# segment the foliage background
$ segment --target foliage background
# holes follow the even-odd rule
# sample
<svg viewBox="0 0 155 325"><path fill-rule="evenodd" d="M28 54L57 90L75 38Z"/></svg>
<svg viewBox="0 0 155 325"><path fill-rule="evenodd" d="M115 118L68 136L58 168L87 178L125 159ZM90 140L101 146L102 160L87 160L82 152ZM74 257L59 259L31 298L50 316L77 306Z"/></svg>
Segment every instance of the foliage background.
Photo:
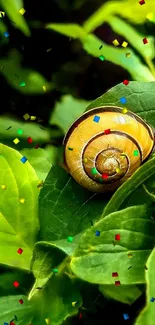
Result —
<svg viewBox="0 0 155 325"><path fill-rule="evenodd" d="M0 19L0 92L1 96L0 115L0 142L22 152L29 160L40 178L44 180L52 164L61 164L62 141L65 133L74 119L82 113L90 102L125 79L141 81L155 81L154 59L155 55L154 37L155 31L153 14L146 18L149 13L155 12L155 6L154 1L148 1L147 6L140 6L133 16L133 0L125 1L126 9L123 14L123 18L119 15L121 2L94 0L44 0L42 5L35 1L27 0L23 3L19 0L0 0L0 10L7 12L5 17ZM85 311L82 321L76 315L72 320L72 324L112 324L114 314L116 324L132 324L145 302L145 294L135 301L131 306L107 299L99 298L94 311ZM102 17L100 22L92 27L90 22L86 23L87 19L103 5L109 3L116 6L116 10L107 9L110 13L105 15L100 11L97 17ZM84 25L86 30L90 29L91 35L81 37L73 34L73 25L69 28L69 24ZM31 287L34 279L26 275L23 281L24 295ZM111 44L115 38L121 43L125 40L129 43L129 50L120 47L116 48ZM25 9L24 20L17 23L18 19L14 6ZM20 128L25 131L18 145L13 144L13 139L17 137L16 128ZM26 112L31 116L37 116L37 121L24 123L23 116ZM127 63L128 58L123 59L128 51L132 53L134 64ZM56 23L67 24L68 28L67 35L63 35L65 29L60 26L48 25ZM125 321L122 317L123 313L130 313L130 320ZM1 296L6 294L5 285L1 284ZM150 42L144 47L142 40L146 36ZM6 269L1 267L1 279L6 275ZM105 61L101 61L98 57L106 52ZM29 144L25 139L30 136L33 140L33 144ZM42 149L38 151L34 149L34 145L39 144ZM4 37L4 31L8 31L10 35L8 39ZM26 82L25 88L18 85L22 81ZM14 289L10 288L10 294L14 294ZM103 44L102 53L98 47ZM8 270L11 274L16 271ZM46 90L42 89L45 84ZM142 10L147 12L141 14ZM4 283L8 282L6 277ZM124 30L125 35L121 35ZM123 21L126 25L122 26ZM13 127L7 130L9 126Z"/></svg>

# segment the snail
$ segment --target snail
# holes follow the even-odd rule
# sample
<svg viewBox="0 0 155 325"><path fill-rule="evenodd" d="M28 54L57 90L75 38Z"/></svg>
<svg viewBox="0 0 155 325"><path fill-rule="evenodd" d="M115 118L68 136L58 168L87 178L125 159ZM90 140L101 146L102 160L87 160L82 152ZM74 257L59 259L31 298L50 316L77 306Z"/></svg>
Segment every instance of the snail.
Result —
<svg viewBox="0 0 155 325"><path fill-rule="evenodd" d="M64 163L68 171L74 180L89 191L98 193L114 191L132 175L150 156L154 149L154 129L136 114L120 107L114 106L100 106L85 112L72 124L65 136L63 141L64 149Z"/></svg>

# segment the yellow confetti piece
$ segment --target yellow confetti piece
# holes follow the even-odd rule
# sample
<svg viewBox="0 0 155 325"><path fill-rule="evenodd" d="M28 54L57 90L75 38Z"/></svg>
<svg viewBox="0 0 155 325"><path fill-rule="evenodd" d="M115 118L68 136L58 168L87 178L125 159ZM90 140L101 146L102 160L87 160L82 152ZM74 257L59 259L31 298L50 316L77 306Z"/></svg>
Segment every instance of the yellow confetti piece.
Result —
<svg viewBox="0 0 155 325"><path fill-rule="evenodd" d="M43 85L43 90L46 91L47 90L45 85L44 87Z"/></svg>
<svg viewBox="0 0 155 325"><path fill-rule="evenodd" d="M21 202L19 203L24 203L25 201L24 197L23 199L22 197L19 201Z"/></svg>
<svg viewBox="0 0 155 325"><path fill-rule="evenodd" d="M84 163L87 163L88 161L87 157L86 159L85 157L83 160Z"/></svg>
<svg viewBox="0 0 155 325"><path fill-rule="evenodd" d="M125 40L122 44L122 47L126 48L128 45L128 44Z"/></svg>
<svg viewBox="0 0 155 325"><path fill-rule="evenodd" d="M45 319L46 324L50 324L50 319L48 318L49 319Z"/></svg>
<svg viewBox="0 0 155 325"><path fill-rule="evenodd" d="M116 173L121 173L121 169L120 168L116 168Z"/></svg>
<svg viewBox="0 0 155 325"><path fill-rule="evenodd" d="M1 187L4 191L6 189L6 185L2 185Z"/></svg>
<svg viewBox="0 0 155 325"><path fill-rule="evenodd" d="M128 253L128 258L132 258L134 256L130 253Z"/></svg>
<svg viewBox="0 0 155 325"><path fill-rule="evenodd" d="M124 107L122 111L123 113L124 114L125 114L129 111L125 108Z"/></svg>
<svg viewBox="0 0 155 325"><path fill-rule="evenodd" d="M116 39L112 42L114 46L116 46L120 45L120 44L117 39Z"/></svg>
<svg viewBox="0 0 155 325"><path fill-rule="evenodd" d="M76 302L72 302L72 306L75 307L77 304L77 300Z"/></svg>
<svg viewBox="0 0 155 325"><path fill-rule="evenodd" d="M16 144L17 144L21 141L17 138L16 138L12 141Z"/></svg>
<svg viewBox="0 0 155 325"><path fill-rule="evenodd" d="M34 120L32 121L36 120L36 116L32 116L31 115L30 120Z"/></svg>
<svg viewBox="0 0 155 325"><path fill-rule="evenodd" d="M43 181L40 181L37 186L38 189L41 189L43 187L44 183Z"/></svg>
<svg viewBox="0 0 155 325"><path fill-rule="evenodd" d="M129 51L127 54L126 52L126 57L131 57L131 53Z"/></svg>
<svg viewBox="0 0 155 325"><path fill-rule="evenodd" d="M23 8L22 7L19 11L20 14L23 15L25 15L23 14L27 11Z"/></svg>
<svg viewBox="0 0 155 325"><path fill-rule="evenodd" d="M26 120L28 120L30 117L31 116L27 113L23 115L23 118Z"/></svg>
<svg viewBox="0 0 155 325"><path fill-rule="evenodd" d="M1 11L0 12L0 18L3 18L5 16L5 12Z"/></svg>

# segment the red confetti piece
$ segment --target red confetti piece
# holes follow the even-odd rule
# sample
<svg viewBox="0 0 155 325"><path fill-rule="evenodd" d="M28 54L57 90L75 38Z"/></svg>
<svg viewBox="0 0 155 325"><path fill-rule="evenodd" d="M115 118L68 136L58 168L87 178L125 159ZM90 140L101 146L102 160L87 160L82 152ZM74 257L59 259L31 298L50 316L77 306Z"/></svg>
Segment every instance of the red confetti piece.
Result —
<svg viewBox="0 0 155 325"><path fill-rule="evenodd" d="M24 303L22 299L20 299L19 302L21 304L23 304Z"/></svg>
<svg viewBox="0 0 155 325"><path fill-rule="evenodd" d="M83 316L81 312L79 315L79 320L83 318Z"/></svg>
<svg viewBox="0 0 155 325"><path fill-rule="evenodd" d="M12 321L11 320L10 325L14 325L16 324Z"/></svg>
<svg viewBox="0 0 155 325"><path fill-rule="evenodd" d="M128 80L124 80L123 83L124 85L128 85L129 83L129 81Z"/></svg>
<svg viewBox="0 0 155 325"><path fill-rule="evenodd" d="M110 129L107 129L105 130L104 131L105 134L110 134L111 130L110 132Z"/></svg>
<svg viewBox="0 0 155 325"><path fill-rule="evenodd" d="M38 149L40 146L38 143L35 147L35 149Z"/></svg>
<svg viewBox="0 0 155 325"><path fill-rule="evenodd" d="M120 234L116 234L115 236L115 240L120 240Z"/></svg>
<svg viewBox="0 0 155 325"><path fill-rule="evenodd" d="M144 44L147 44L148 42L147 38L144 38L143 41Z"/></svg>
<svg viewBox="0 0 155 325"><path fill-rule="evenodd" d="M140 6L141 5L145 4L145 2L146 1L142 0L140 1L139 2Z"/></svg>
<svg viewBox="0 0 155 325"><path fill-rule="evenodd" d="M115 281L115 286L119 286L120 285L120 281Z"/></svg>
<svg viewBox="0 0 155 325"><path fill-rule="evenodd" d="M13 283L14 287L18 287L19 285L20 284L16 281Z"/></svg>
<svg viewBox="0 0 155 325"><path fill-rule="evenodd" d="M33 141L31 137L28 137L27 139L28 143L32 143Z"/></svg>
<svg viewBox="0 0 155 325"><path fill-rule="evenodd" d="M118 277L118 273L117 272L113 272L112 275L112 277Z"/></svg>
<svg viewBox="0 0 155 325"><path fill-rule="evenodd" d="M104 173L103 175L102 173L102 178L105 179L109 178L108 177L108 174Z"/></svg>
<svg viewBox="0 0 155 325"><path fill-rule="evenodd" d="M17 251L18 254L22 254L23 251L20 247Z"/></svg>

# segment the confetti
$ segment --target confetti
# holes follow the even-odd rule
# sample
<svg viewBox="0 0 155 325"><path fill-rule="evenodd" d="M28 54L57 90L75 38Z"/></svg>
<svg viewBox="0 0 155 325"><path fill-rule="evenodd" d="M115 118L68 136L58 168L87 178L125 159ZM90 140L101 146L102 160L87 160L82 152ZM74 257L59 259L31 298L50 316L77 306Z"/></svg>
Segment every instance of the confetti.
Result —
<svg viewBox="0 0 155 325"><path fill-rule="evenodd" d="M114 46L116 46L120 45L120 44L117 39L116 39L112 42Z"/></svg>
<svg viewBox="0 0 155 325"><path fill-rule="evenodd" d="M115 240L120 240L120 234L116 234L115 236Z"/></svg>
<svg viewBox="0 0 155 325"><path fill-rule="evenodd" d="M30 117L31 116L27 113L23 115L23 118L26 120L28 120Z"/></svg>
<svg viewBox="0 0 155 325"><path fill-rule="evenodd" d="M3 325L10 325L7 323L5 321Z"/></svg>
<svg viewBox="0 0 155 325"><path fill-rule="evenodd" d="M94 226L92 220L90 220L91 225Z"/></svg>
<svg viewBox="0 0 155 325"><path fill-rule="evenodd" d="M85 157L83 160L84 163L87 163L88 161L87 157L86 159Z"/></svg>
<svg viewBox="0 0 155 325"><path fill-rule="evenodd" d="M49 319L45 319L46 324L50 324L50 319L48 318Z"/></svg>
<svg viewBox="0 0 155 325"><path fill-rule="evenodd" d="M10 325L14 325L16 324L12 321L10 321Z"/></svg>
<svg viewBox="0 0 155 325"><path fill-rule="evenodd" d="M17 251L17 253L21 255L23 251L22 247L21 249L20 247Z"/></svg>
<svg viewBox="0 0 155 325"><path fill-rule="evenodd" d="M40 146L38 143L35 147L35 149L38 149Z"/></svg>
<svg viewBox="0 0 155 325"><path fill-rule="evenodd" d="M23 134L23 130L19 129L18 128L17 132L20 136L21 135Z"/></svg>
<svg viewBox="0 0 155 325"><path fill-rule="evenodd" d="M127 269L131 269L133 267L131 266Z"/></svg>
<svg viewBox="0 0 155 325"><path fill-rule="evenodd" d="M4 191L6 189L6 185L2 185L1 187Z"/></svg>
<svg viewBox="0 0 155 325"><path fill-rule="evenodd" d="M101 61L104 61L105 59L106 58L102 55L99 57Z"/></svg>
<svg viewBox="0 0 155 325"><path fill-rule="evenodd" d="M21 81L19 85L21 86L19 87L23 87L27 84L23 81L22 82Z"/></svg>
<svg viewBox="0 0 155 325"><path fill-rule="evenodd" d="M129 51L127 54L126 52L126 57L131 57L131 53Z"/></svg>
<svg viewBox="0 0 155 325"><path fill-rule="evenodd" d="M4 35L7 39L10 35L9 32L4 32Z"/></svg>
<svg viewBox="0 0 155 325"><path fill-rule="evenodd" d="M73 151L73 148L68 147L68 150Z"/></svg>
<svg viewBox="0 0 155 325"><path fill-rule="evenodd" d="M128 253L128 258L132 258L134 256L130 253Z"/></svg>
<svg viewBox="0 0 155 325"><path fill-rule="evenodd" d="M144 44L147 44L148 42L147 38L144 38L143 41Z"/></svg>
<svg viewBox="0 0 155 325"><path fill-rule="evenodd" d="M100 231L96 231L96 236L100 236Z"/></svg>
<svg viewBox="0 0 155 325"><path fill-rule="evenodd" d="M99 50L102 49L103 45L102 44L99 48Z"/></svg>
<svg viewBox="0 0 155 325"><path fill-rule="evenodd" d="M95 167L91 169L92 174L94 175L98 173L96 168Z"/></svg>
<svg viewBox="0 0 155 325"><path fill-rule="evenodd" d="M122 44L122 47L126 48L128 45L128 44L125 40Z"/></svg>
<svg viewBox="0 0 155 325"><path fill-rule="evenodd" d="M46 52L50 52L52 49L53 48L49 48L49 50L48 48Z"/></svg>
<svg viewBox="0 0 155 325"><path fill-rule="evenodd" d="M139 151L138 150L134 150L133 154L134 156L138 156L139 155Z"/></svg>
<svg viewBox="0 0 155 325"><path fill-rule="evenodd" d="M124 80L123 83L124 85L128 85L129 83L129 81L128 80Z"/></svg>
<svg viewBox="0 0 155 325"><path fill-rule="evenodd" d="M113 272L112 275L112 277L118 277L118 273L117 272Z"/></svg>
<svg viewBox="0 0 155 325"><path fill-rule="evenodd" d="M144 266L145 270L149 270L148 269L146 265Z"/></svg>
<svg viewBox="0 0 155 325"><path fill-rule="evenodd" d="M107 173L103 173L102 175L102 179L107 179L108 178L108 174Z"/></svg>
<svg viewBox="0 0 155 325"><path fill-rule="evenodd" d="M154 302L155 298L152 297L150 300L150 302Z"/></svg>
<svg viewBox="0 0 155 325"><path fill-rule="evenodd" d="M79 315L79 320L83 318L83 316L81 312Z"/></svg>
<svg viewBox="0 0 155 325"><path fill-rule="evenodd" d="M110 134L111 130L110 132L110 129L107 129L105 130L104 131L105 134Z"/></svg>
<svg viewBox="0 0 155 325"><path fill-rule="evenodd" d="M116 173L119 173L117 174L121 173L121 169L120 168L116 168Z"/></svg>
<svg viewBox="0 0 155 325"><path fill-rule="evenodd" d="M93 121L98 123L100 119L100 117L99 116L95 116L93 120Z"/></svg>
<svg viewBox="0 0 155 325"><path fill-rule="evenodd" d="M40 181L37 186L37 188L41 189L43 187L44 183L43 181Z"/></svg>
<svg viewBox="0 0 155 325"><path fill-rule="evenodd" d="M25 163L27 160L28 159L24 156L19 160L23 163Z"/></svg>
<svg viewBox="0 0 155 325"><path fill-rule="evenodd" d="M14 287L18 287L19 285L20 284L16 281L13 283Z"/></svg>
<svg viewBox="0 0 155 325"><path fill-rule="evenodd" d="M125 114L129 111L125 108L123 108L122 111L123 114Z"/></svg>
<svg viewBox="0 0 155 325"><path fill-rule="evenodd" d="M32 116L31 115L30 120L34 120L32 121L36 120L36 116Z"/></svg>
<svg viewBox="0 0 155 325"><path fill-rule="evenodd" d="M25 15L23 14L27 11L23 8L22 7L19 11L20 14L23 15Z"/></svg>
<svg viewBox="0 0 155 325"><path fill-rule="evenodd" d="M78 304L77 300L76 302L72 302L72 306L74 307Z"/></svg>
<svg viewBox="0 0 155 325"><path fill-rule="evenodd" d="M68 242L72 242L73 241L73 237L72 236L68 236L67 239Z"/></svg>
<svg viewBox="0 0 155 325"><path fill-rule="evenodd" d="M42 87L45 92L46 90L46 86L44 86Z"/></svg>
<svg viewBox="0 0 155 325"><path fill-rule="evenodd" d="M127 314L123 314L123 316L125 320L129 319L129 315Z"/></svg>
<svg viewBox="0 0 155 325"><path fill-rule="evenodd" d="M5 16L5 12L1 11L0 12L0 18L3 18Z"/></svg>
<svg viewBox="0 0 155 325"><path fill-rule="evenodd" d="M23 304L24 303L22 299L20 299L19 302L21 304Z"/></svg>
<svg viewBox="0 0 155 325"><path fill-rule="evenodd" d="M13 127L11 126L6 129L7 130L8 130Z"/></svg>
<svg viewBox="0 0 155 325"><path fill-rule="evenodd" d="M115 286L119 286L121 284L120 281L115 281Z"/></svg>
<svg viewBox="0 0 155 325"><path fill-rule="evenodd" d="M126 98L125 97L121 97L120 100L121 103L124 104L127 102Z"/></svg>
<svg viewBox="0 0 155 325"><path fill-rule="evenodd" d="M25 200L26 199L22 198L18 201L23 204L25 201Z"/></svg>
<svg viewBox="0 0 155 325"><path fill-rule="evenodd" d="M27 140L28 143L32 143L33 141L31 137L28 137Z"/></svg>
<svg viewBox="0 0 155 325"><path fill-rule="evenodd" d="M17 144L21 141L17 138L16 138L12 141L16 144Z"/></svg>
<svg viewBox="0 0 155 325"><path fill-rule="evenodd" d="M57 268L53 268L55 269L52 269L53 274L54 273L58 273L58 269Z"/></svg>
<svg viewBox="0 0 155 325"><path fill-rule="evenodd" d="M140 1L139 2L140 6L141 5L145 4L145 2L146 1L142 0Z"/></svg>

